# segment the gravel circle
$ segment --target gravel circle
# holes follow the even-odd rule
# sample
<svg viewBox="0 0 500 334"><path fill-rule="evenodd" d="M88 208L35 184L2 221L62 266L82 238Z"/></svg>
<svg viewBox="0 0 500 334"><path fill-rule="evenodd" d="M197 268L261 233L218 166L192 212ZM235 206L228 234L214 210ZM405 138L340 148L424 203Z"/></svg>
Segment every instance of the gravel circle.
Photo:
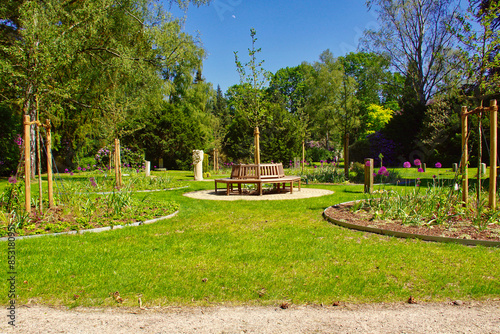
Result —
<svg viewBox="0 0 500 334"><path fill-rule="evenodd" d="M288 192L276 194L277 193L265 194L261 196L253 194L241 194L243 195L233 194L227 196L224 189L220 189L216 195L215 190L205 190L186 193L182 195L192 198L208 200L223 200L227 201L244 200L252 201L259 200L283 200L300 199L330 195L335 192L324 189L304 188L300 188L302 190L294 189L293 193Z"/></svg>
<svg viewBox="0 0 500 334"><path fill-rule="evenodd" d="M500 333L500 301L480 302L417 304L380 304L346 305L322 307L318 306L300 306L292 305L286 309L275 307L236 306L232 307L221 306L213 307L174 307L142 310L138 308L76 308L71 310L44 306L18 307L16 315L16 327L12 329L5 318L0 325L0 333L103 333L228 333L407 333Z"/></svg>

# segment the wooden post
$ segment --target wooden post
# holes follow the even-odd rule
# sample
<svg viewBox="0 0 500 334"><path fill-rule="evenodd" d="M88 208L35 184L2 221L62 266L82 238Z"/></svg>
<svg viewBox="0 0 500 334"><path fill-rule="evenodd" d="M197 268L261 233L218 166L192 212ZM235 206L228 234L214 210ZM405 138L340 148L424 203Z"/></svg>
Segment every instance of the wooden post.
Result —
<svg viewBox="0 0 500 334"><path fill-rule="evenodd" d="M255 141L255 164L260 164L260 151L259 136L260 134L259 129L257 126L254 131Z"/></svg>
<svg viewBox="0 0 500 334"><path fill-rule="evenodd" d="M347 133L345 134L344 153L344 169L346 180L349 176L349 133Z"/></svg>
<svg viewBox="0 0 500 334"><path fill-rule="evenodd" d="M495 100L490 101L490 169L489 192L489 205L492 210L496 210L496 188L497 184L496 180L497 158L497 114L498 108L496 99Z"/></svg>
<svg viewBox="0 0 500 334"><path fill-rule="evenodd" d="M115 139L115 173L116 185L119 187L123 186L122 185L122 179L121 166L120 147L120 143L119 139Z"/></svg>
<svg viewBox="0 0 500 334"><path fill-rule="evenodd" d="M214 150L214 174L218 173L219 168L218 163L218 150L216 147Z"/></svg>
<svg viewBox="0 0 500 334"><path fill-rule="evenodd" d="M51 143L51 127L50 122L47 118L46 123L46 132L47 132L46 136L47 146L46 144L47 152L47 171L48 187L48 191L49 207L52 208L54 207L53 187L52 164Z"/></svg>
<svg viewBox="0 0 500 334"><path fill-rule="evenodd" d="M37 166L38 181L39 195L39 212L41 213L43 210L43 197L41 167L41 150L40 146L41 146L40 142L39 115L39 108L38 95L35 95L36 105L37 122L36 125L36 144Z"/></svg>
<svg viewBox="0 0 500 334"><path fill-rule="evenodd" d="M462 185L462 200L465 206L468 202L468 170L467 166L468 156L468 145L467 141L468 129L468 116L466 115L467 111L467 107L463 105L461 119L462 123L462 158L461 163Z"/></svg>
<svg viewBox="0 0 500 334"><path fill-rule="evenodd" d="M31 177L30 144L30 126L31 124L29 115L24 115L23 124L24 122L24 137L25 159L25 208L28 213L31 213L31 198L30 194L31 190L31 186L30 181L31 181Z"/></svg>
<svg viewBox="0 0 500 334"><path fill-rule="evenodd" d="M364 182L364 193L369 193L371 194L373 190L374 178L373 174L374 170L374 160L372 159L366 158L365 160L365 164L364 171L365 169Z"/></svg>
<svg viewBox="0 0 500 334"><path fill-rule="evenodd" d="M304 174L305 160L305 140L303 140L302 143L302 174Z"/></svg>

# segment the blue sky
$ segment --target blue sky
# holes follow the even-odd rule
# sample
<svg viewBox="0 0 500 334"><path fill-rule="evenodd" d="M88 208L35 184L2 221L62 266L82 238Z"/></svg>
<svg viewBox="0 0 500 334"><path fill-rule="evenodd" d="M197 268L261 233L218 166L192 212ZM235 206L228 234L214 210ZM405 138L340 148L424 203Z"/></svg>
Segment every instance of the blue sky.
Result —
<svg viewBox="0 0 500 334"><path fill-rule="evenodd" d="M256 28L257 46L263 50L257 57L264 60L263 68L274 73L281 68L297 66L304 61L313 63L325 49L329 49L337 57L357 50L358 41L365 29L377 27L376 15L373 10L369 12L365 5L365 0L311 0L307 1L279 0L212 0L211 5L198 7L189 6L184 31L193 35L199 34L207 55L203 67L203 76L217 88L218 83L224 92L232 85L240 83L234 60L234 51L238 51L238 55L243 63L248 61L248 50L251 46L250 28ZM174 16L184 16L183 12L172 8Z"/></svg>

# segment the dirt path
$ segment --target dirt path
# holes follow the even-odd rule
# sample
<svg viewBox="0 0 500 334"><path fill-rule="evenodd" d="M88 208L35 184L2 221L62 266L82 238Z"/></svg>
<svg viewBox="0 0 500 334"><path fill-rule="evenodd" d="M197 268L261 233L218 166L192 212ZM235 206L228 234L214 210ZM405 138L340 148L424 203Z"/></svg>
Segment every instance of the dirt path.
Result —
<svg viewBox="0 0 500 334"><path fill-rule="evenodd" d="M443 303L425 304L392 304L346 305L334 307L292 306L287 309L272 307L218 307L168 308L141 310L137 308L113 308L99 309L79 308L71 310L43 306L19 307L16 311L16 329L10 328L4 315L0 327L0 333L187 333L347 333L500 333L500 300L490 302L466 302L461 305L452 305Z"/></svg>

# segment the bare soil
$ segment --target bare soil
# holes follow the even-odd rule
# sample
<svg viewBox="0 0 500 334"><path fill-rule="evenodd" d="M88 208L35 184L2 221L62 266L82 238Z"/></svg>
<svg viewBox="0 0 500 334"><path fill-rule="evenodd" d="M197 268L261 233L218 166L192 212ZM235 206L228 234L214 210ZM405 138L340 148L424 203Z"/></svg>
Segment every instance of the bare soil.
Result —
<svg viewBox="0 0 500 334"><path fill-rule="evenodd" d="M103 333L200 333L323 333L500 333L500 300L480 302L464 302L458 301L447 303L419 304L377 304L326 306L291 306L286 309L275 307L235 306L164 308L142 310L138 308L107 308L103 309L87 308L67 309L44 306L18 307L16 315L15 329L7 323L8 318L4 317L0 325L0 333Z"/></svg>

